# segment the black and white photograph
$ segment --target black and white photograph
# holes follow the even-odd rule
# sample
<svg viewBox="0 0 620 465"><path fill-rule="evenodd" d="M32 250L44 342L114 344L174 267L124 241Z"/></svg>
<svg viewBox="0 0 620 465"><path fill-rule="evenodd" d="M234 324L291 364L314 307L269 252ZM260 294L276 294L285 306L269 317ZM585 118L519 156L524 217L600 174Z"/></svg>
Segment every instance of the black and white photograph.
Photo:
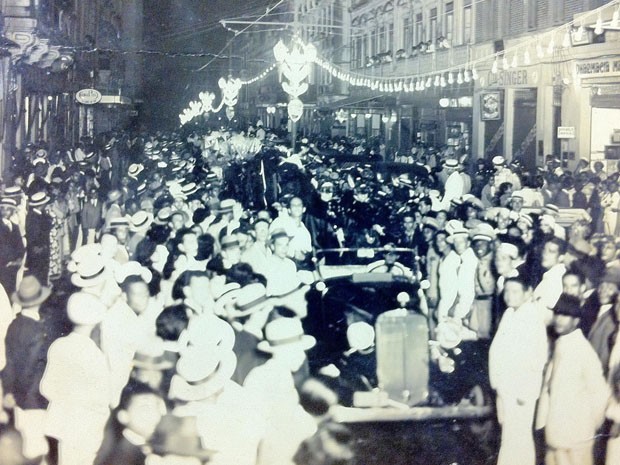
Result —
<svg viewBox="0 0 620 465"><path fill-rule="evenodd" d="M620 465L620 0L0 0L0 465Z"/></svg>

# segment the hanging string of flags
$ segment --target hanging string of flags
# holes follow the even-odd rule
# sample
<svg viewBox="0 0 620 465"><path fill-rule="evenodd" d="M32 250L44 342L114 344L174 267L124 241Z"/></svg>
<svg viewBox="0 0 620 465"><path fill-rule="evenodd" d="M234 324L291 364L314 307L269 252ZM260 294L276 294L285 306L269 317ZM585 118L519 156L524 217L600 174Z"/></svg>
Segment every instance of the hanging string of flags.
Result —
<svg viewBox="0 0 620 465"><path fill-rule="evenodd" d="M232 119L239 92L242 86L252 84L263 79L277 67L280 71L283 90L290 96L288 107L289 118L294 121L300 120L303 110L303 103L299 97L308 90L307 79L311 71L310 64L316 64L337 79L344 81L355 87L363 87L383 93L420 92L433 88L467 84L479 79L478 68L487 67L491 62L491 73L497 74L501 69L505 71L521 66L529 66L540 63L545 59L554 60L560 51L569 49L575 42L579 43L590 34L600 36L607 28L617 30L620 26L620 0L614 0L602 6L580 15L571 21L539 35L522 41L501 51L445 68L414 75L391 77L372 77L365 74L347 71L321 58L313 45L304 43L298 36L294 37L289 48L280 40L274 47L276 62L254 77L248 80L232 79L220 79L219 83L223 93L222 101L218 107L213 107L214 94L204 92L199 95L200 101L194 101L179 115L182 125L190 121L197 116L211 112L217 113L223 105L227 105L227 116ZM611 20L604 21L603 16L612 10Z"/></svg>

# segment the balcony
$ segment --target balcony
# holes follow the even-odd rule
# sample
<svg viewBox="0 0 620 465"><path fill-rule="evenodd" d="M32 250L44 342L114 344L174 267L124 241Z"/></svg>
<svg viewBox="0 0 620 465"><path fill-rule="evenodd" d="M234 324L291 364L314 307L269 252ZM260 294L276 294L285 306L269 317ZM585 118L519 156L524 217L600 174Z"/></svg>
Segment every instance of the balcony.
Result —
<svg viewBox="0 0 620 465"><path fill-rule="evenodd" d="M434 71L457 67L460 65L465 65L471 58L471 45L464 45L451 48L445 48L429 53L425 51L416 51L412 53L407 53L402 50L397 51L396 54L388 53L379 54L372 58L371 65L364 68L353 69L353 72L363 74L374 77L413 76L423 74L433 73Z"/></svg>

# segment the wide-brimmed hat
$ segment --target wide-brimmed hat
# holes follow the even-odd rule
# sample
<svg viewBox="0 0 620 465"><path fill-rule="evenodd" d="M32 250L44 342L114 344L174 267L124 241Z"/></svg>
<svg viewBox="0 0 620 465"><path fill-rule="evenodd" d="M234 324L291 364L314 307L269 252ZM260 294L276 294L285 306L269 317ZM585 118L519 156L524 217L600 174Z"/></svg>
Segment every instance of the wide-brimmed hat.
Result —
<svg viewBox="0 0 620 465"><path fill-rule="evenodd" d="M49 287L43 286L35 276L24 276L17 291L12 294L12 302L18 304L22 307L25 308L37 306L44 302L51 294L51 290Z"/></svg>
<svg viewBox="0 0 620 465"><path fill-rule="evenodd" d="M32 194L29 199L29 205L32 207L36 207L43 206L50 202L50 197L44 192L39 192Z"/></svg>
<svg viewBox="0 0 620 465"><path fill-rule="evenodd" d="M207 399L222 389L230 380L236 368L237 360L235 353L231 350L206 350L201 347L190 350L186 350L179 359L176 365L177 374L172 379L169 394L171 398L189 402Z"/></svg>
<svg viewBox="0 0 620 465"><path fill-rule="evenodd" d="M446 168L458 168L459 166L459 161L455 159L451 158L444 160L443 165Z"/></svg>
<svg viewBox="0 0 620 465"><path fill-rule="evenodd" d="M270 322L265 326L264 331L266 340L259 342L257 346L258 350L265 352L272 353L279 350L289 350L293 348L300 348L305 351L308 350L316 345L316 341L314 337L304 334L303 328L300 319L296 318L281 317Z"/></svg>
<svg viewBox="0 0 620 465"><path fill-rule="evenodd" d="M440 225L439 221L435 218L431 217L424 217L422 220L423 227L428 227L433 229L438 230L440 229Z"/></svg>
<svg viewBox="0 0 620 465"><path fill-rule="evenodd" d="M143 232L147 231L153 222L155 216L151 213L142 210L135 213L131 216L130 221L129 227L130 231L135 233L139 232Z"/></svg>
<svg viewBox="0 0 620 465"><path fill-rule="evenodd" d="M108 308L105 305L99 298L92 294L84 292L77 292L70 296L67 303L67 315L70 321L77 325L90 325L94 326L102 321Z"/></svg>
<svg viewBox="0 0 620 465"><path fill-rule="evenodd" d="M76 286L82 288L91 287L101 283L106 279L105 269L106 270L104 258L99 254L90 255L87 260L81 261L75 264L75 271L71 276L71 282Z"/></svg>
<svg viewBox="0 0 620 465"><path fill-rule="evenodd" d="M119 217L112 218L109 223L109 228L111 229L118 228L122 228L124 227L129 228L131 223L129 217L127 216L117 216Z"/></svg>
<svg viewBox="0 0 620 465"><path fill-rule="evenodd" d="M179 341L180 352L182 356L187 351L192 351L198 349L209 351L219 350L224 351L232 350L235 342L235 334L231 325L217 316L208 314L204 314L190 319L187 327L179 337Z"/></svg>

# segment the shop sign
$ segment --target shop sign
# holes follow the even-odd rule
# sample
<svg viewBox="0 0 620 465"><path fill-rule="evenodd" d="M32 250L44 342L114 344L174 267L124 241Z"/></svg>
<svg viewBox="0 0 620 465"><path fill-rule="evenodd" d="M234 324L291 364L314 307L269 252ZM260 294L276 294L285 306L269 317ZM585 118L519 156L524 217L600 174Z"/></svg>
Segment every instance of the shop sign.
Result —
<svg viewBox="0 0 620 465"><path fill-rule="evenodd" d="M489 71L487 81L489 86L506 87L520 87L524 86L526 87L536 85L538 80L538 75L537 71L529 71L526 69L512 69L508 70L498 70L497 74Z"/></svg>
<svg viewBox="0 0 620 465"><path fill-rule="evenodd" d="M557 138L560 139L574 139L575 137L575 127L565 127L559 126L557 129Z"/></svg>
<svg viewBox="0 0 620 465"><path fill-rule="evenodd" d="M601 59L585 62L577 63L575 66L577 76L582 77L613 75L620 75L620 59Z"/></svg>
<svg viewBox="0 0 620 465"><path fill-rule="evenodd" d="M102 94L98 90L94 89L81 89L76 94L76 100L80 103L86 105L92 105L100 102L102 98Z"/></svg>

